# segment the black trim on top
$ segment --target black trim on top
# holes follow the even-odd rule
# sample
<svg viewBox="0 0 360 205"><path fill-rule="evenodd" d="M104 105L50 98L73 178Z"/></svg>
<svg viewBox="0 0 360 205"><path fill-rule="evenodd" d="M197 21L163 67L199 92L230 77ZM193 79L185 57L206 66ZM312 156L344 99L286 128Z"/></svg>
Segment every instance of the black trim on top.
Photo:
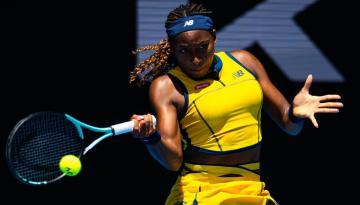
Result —
<svg viewBox="0 0 360 205"><path fill-rule="evenodd" d="M222 150L222 148L217 137L212 129L208 123L204 118L200 112L196 104L196 103L194 99L193 103L196 110L202 120L208 128L212 134L215 139L218 146L220 150L221 152Z"/></svg>
<svg viewBox="0 0 360 205"><path fill-rule="evenodd" d="M186 143L186 147L185 148L183 144L182 147L183 145L183 150L186 150L190 145L191 147L191 139L189 137L187 131L186 133L186 128L185 130L180 122L180 133L182 134L183 140L185 140L187 144Z"/></svg>
<svg viewBox="0 0 360 205"><path fill-rule="evenodd" d="M229 52L225 52L228 56L229 57L244 68L245 69L257 79L256 75L249 69L244 65L237 59Z"/></svg>
<svg viewBox="0 0 360 205"><path fill-rule="evenodd" d="M192 145L188 147L196 151L207 154L216 155L224 155L236 153L242 152L244 151L253 149L259 146L263 143L259 142L258 143L242 148L234 150L224 151L215 151L209 150L194 146Z"/></svg>
<svg viewBox="0 0 360 205"><path fill-rule="evenodd" d="M181 91L183 92L182 95L183 93L185 104L184 102L184 107L181 114L178 118L179 118L179 120L183 119L188 108L189 99L188 95L188 91L186 87L182 82L181 80L180 80L175 76L169 73L167 73L167 74L171 80L175 83L176 83L176 85L180 86Z"/></svg>

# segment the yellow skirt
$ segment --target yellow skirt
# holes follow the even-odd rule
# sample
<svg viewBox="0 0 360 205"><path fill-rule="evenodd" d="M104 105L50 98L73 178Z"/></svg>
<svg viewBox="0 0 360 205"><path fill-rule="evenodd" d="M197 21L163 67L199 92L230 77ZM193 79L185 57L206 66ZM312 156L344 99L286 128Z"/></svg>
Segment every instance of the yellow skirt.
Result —
<svg viewBox="0 0 360 205"><path fill-rule="evenodd" d="M201 165L185 164L185 167L172 188L171 192L166 201L166 205L232 205L236 204L245 205L278 205L270 195L269 191L265 190L265 183L260 181L260 176L252 170L258 170L259 166L259 163L253 163L251 164L244 165L237 167L229 167L217 166Z"/></svg>

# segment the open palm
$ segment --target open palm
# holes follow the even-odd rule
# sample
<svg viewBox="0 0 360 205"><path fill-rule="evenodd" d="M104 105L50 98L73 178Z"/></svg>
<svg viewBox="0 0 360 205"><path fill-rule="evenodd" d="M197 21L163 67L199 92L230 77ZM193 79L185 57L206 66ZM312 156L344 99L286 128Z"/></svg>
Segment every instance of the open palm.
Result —
<svg viewBox="0 0 360 205"><path fill-rule="evenodd" d="M341 96L336 94L330 94L319 96L312 95L308 92L312 83L313 79L312 75L308 75L308 76L303 87L300 91L295 97L293 101L293 114L298 117L305 118L309 118L315 127L318 128L318 124L315 117L315 113L339 113L339 108L343 107L343 104L340 102L330 102L332 101L341 99Z"/></svg>

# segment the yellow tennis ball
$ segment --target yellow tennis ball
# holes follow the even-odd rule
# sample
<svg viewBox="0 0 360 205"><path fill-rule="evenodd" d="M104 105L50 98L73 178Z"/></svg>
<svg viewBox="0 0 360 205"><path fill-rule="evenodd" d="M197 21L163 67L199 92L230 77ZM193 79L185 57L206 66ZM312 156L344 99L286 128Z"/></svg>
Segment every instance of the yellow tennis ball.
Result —
<svg viewBox="0 0 360 205"><path fill-rule="evenodd" d="M81 166L82 168L81 162L79 158L73 155L66 155L62 157L59 163L59 167L60 169L65 175L70 176L76 176L81 170Z"/></svg>

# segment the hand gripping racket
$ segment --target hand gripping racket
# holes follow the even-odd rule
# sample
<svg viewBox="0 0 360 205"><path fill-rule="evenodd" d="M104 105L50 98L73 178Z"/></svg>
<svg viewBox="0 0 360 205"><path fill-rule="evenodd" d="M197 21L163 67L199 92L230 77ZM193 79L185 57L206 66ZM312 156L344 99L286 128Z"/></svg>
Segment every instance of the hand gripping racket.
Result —
<svg viewBox="0 0 360 205"><path fill-rule="evenodd" d="M9 135L6 146L6 158L9 169L16 179L28 185L44 185L55 182L66 175L60 171L58 164L62 156L70 154L80 157L84 155L101 141L109 137L131 132L133 130L134 122L133 120L103 128L92 126L84 123L67 114L55 112L40 112L31 114L18 122ZM84 138L86 137L83 131L89 131L100 135L85 147ZM153 123L156 127L156 120L153 115Z"/></svg>

